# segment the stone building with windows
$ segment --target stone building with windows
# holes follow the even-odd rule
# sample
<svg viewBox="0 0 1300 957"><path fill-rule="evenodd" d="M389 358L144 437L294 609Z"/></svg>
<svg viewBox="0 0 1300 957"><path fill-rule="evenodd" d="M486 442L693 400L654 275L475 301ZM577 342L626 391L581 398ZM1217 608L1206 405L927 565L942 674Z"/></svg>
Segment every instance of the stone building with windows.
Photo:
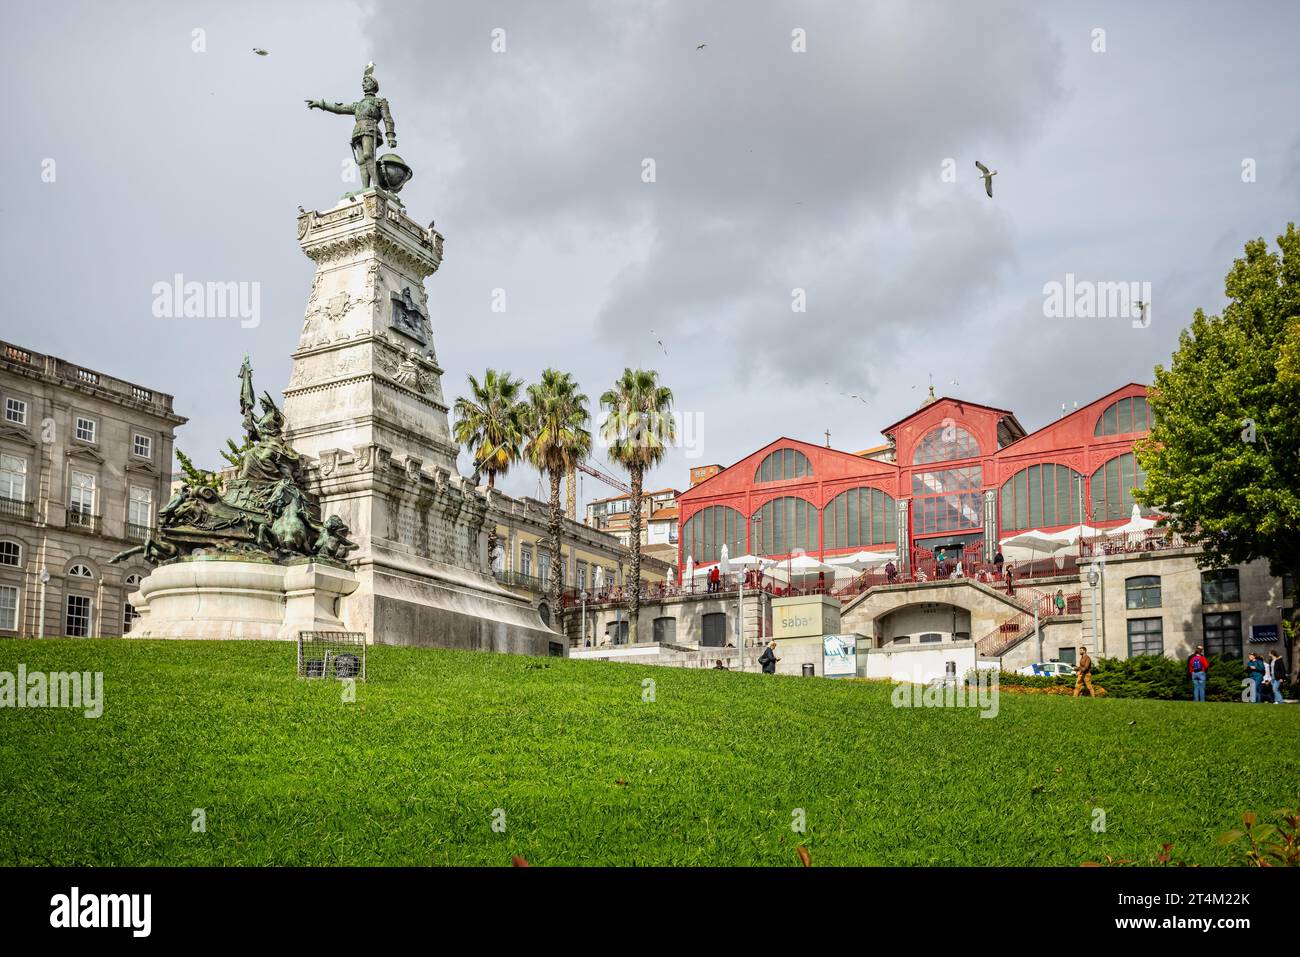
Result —
<svg viewBox="0 0 1300 957"><path fill-rule="evenodd" d="M491 557L492 571L498 580L529 598L549 625L554 617L546 603L549 585L551 557L548 504L529 497L513 498L496 489L489 490L489 519L496 528L496 545ZM625 586L630 567L630 557L626 541L609 532L564 517L562 521L563 587L571 599L586 590L595 601L596 590L611 591ZM641 570L642 582L652 586L667 582L673 575L672 563L643 551Z"/></svg>
<svg viewBox="0 0 1300 957"><path fill-rule="evenodd" d="M116 566L108 563L115 554L145 539L170 491L174 430L187 420L173 411L173 397L58 358L0 341L0 635L99 637L119 636L129 629L134 614L127 599L150 569L138 556Z"/></svg>
<svg viewBox="0 0 1300 957"><path fill-rule="evenodd" d="M649 555L670 564L675 563L679 544L678 489L667 488L659 490L643 492L642 504L641 541L644 555ZM589 502L586 508L586 525L615 535L626 547L630 542L631 508L631 495L626 494Z"/></svg>

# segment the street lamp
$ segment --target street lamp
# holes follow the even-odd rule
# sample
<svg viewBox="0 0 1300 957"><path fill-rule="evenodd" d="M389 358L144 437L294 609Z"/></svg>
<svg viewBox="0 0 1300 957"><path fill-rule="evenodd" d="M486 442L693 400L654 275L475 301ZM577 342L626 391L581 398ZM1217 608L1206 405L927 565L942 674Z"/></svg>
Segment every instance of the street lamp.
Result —
<svg viewBox="0 0 1300 957"><path fill-rule="evenodd" d="M1089 568L1087 580L1092 590L1091 595L1091 607L1092 635L1095 646L1098 639L1097 624L1097 587L1100 581L1100 575L1095 561ZM1100 655L1100 648L1098 652Z"/></svg>
<svg viewBox="0 0 1300 957"><path fill-rule="evenodd" d="M585 606L588 596L587 590L584 587L581 592L582 612L582 619L580 643L580 647L587 647L586 642L586 631L587 621L585 611Z"/></svg>

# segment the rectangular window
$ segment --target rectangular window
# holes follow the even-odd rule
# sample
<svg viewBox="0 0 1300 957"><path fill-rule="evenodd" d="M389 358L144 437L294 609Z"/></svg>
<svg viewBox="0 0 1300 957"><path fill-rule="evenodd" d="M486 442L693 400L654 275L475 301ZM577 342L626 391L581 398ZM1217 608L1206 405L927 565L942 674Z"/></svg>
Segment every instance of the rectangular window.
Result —
<svg viewBox="0 0 1300 957"><path fill-rule="evenodd" d="M0 497L13 501L26 501L26 494L27 460L22 457L0 453Z"/></svg>
<svg viewBox="0 0 1300 957"><path fill-rule="evenodd" d="M16 586L0 585L0 630L8 630L13 631L17 630L18 589Z"/></svg>
<svg viewBox="0 0 1300 957"><path fill-rule="evenodd" d="M1150 655L1163 655L1163 635L1161 618L1145 618L1143 619L1129 619L1128 624L1128 634L1129 656Z"/></svg>
<svg viewBox="0 0 1300 957"><path fill-rule="evenodd" d="M1058 659L1059 661L1073 665L1076 663L1077 652L1074 647L1060 647L1057 652Z"/></svg>
<svg viewBox="0 0 1300 957"><path fill-rule="evenodd" d="M66 605L65 628L65 634L70 637L86 637L90 634L91 614L91 598L87 596L74 594L67 596Z"/></svg>
<svg viewBox="0 0 1300 957"><path fill-rule="evenodd" d="M584 561L577 561L577 578L576 587L582 590L586 590L588 586L588 564Z"/></svg>
<svg viewBox="0 0 1300 957"><path fill-rule="evenodd" d="M76 421L75 434L77 439L88 442L96 442L97 423L93 419L77 416Z"/></svg>
<svg viewBox="0 0 1300 957"><path fill-rule="evenodd" d="M1203 604L1208 604L1240 602L1239 572L1234 568L1203 571L1201 583Z"/></svg>
<svg viewBox="0 0 1300 957"><path fill-rule="evenodd" d="M520 552L520 570L522 575L527 576L531 576L533 555L531 546L521 545Z"/></svg>
<svg viewBox="0 0 1300 957"><path fill-rule="evenodd" d="M550 582L551 555L548 549L539 549L539 574L542 582L549 587Z"/></svg>
<svg viewBox="0 0 1300 957"><path fill-rule="evenodd" d="M1242 648L1241 617L1239 612L1203 614L1204 645L1207 655L1239 659L1243 657Z"/></svg>
<svg viewBox="0 0 1300 957"><path fill-rule="evenodd" d="M90 516L95 514L96 477L92 474L73 470L71 474L71 481L69 503L70 509L84 515Z"/></svg>
<svg viewBox="0 0 1300 957"><path fill-rule="evenodd" d="M23 400L12 398L6 398L5 403L5 420L10 423L21 425L27 425L27 403Z"/></svg>
<svg viewBox="0 0 1300 957"><path fill-rule="evenodd" d="M139 529L149 529L152 524L152 491L146 487L131 486L128 507L128 523Z"/></svg>
<svg viewBox="0 0 1300 957"><path fill-rule="evenodd" d="M1126 584L1126 609L1141 609L1161 607L1162 602L1161 589L1161 582L1159 576L1138 576L1127 579Z"/></svg>
<svg viewBox="0 0 1300 957"><path fill-rule="evenodd" d="M133 454L138 457L152 459L152 437L136 433L133 437Z"/></svg>

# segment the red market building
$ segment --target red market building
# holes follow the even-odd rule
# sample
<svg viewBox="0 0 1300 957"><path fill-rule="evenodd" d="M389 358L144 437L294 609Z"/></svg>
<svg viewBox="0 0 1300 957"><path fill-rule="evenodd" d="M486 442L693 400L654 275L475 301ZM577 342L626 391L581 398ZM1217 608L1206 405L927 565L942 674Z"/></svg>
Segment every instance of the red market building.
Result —
<svg viewBox="0 0 1300 957"><path fill-rule="evenodd" d="M717 561L725 543L731 556L750 553L778 559L801 551L824 559L866 550L894 553L902 571L931 559L939 548L973 568L993 558L999 539L1026 529L1058 530L1084 522L1102 529L1121 524L1132 515L1134 489L1146 480L1135 458L1133 444L1148 434L1147 386L1132 382L1028 435L1011 411L931 394L917 411L882 430L889 444L856 454L783 437L700 482L679 497L681 524L678 568L692 558L697 566Z"/></svg>

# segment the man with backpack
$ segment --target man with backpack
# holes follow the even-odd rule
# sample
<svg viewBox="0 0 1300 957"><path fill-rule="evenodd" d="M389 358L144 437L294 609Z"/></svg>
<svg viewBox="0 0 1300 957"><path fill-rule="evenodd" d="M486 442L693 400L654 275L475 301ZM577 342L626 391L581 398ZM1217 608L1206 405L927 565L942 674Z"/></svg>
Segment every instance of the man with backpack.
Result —
<svg viewBox="0 0 1300 957"><path fill-rule="evenodd" d="M1189 660L1188 670L1193 682L1193 701L1205 702L1206 677L1210 666L1208 659L1203 655L1203 646L1198 646Z"/></svg>
<svg viewBox="0 0 1300 957"><path fill-rule="evenodd" d="M777 647L777 643L774 639L770 641L762 654L758 660L764 674L776 674L776 663L780 660L775 653Z"/></svg>

